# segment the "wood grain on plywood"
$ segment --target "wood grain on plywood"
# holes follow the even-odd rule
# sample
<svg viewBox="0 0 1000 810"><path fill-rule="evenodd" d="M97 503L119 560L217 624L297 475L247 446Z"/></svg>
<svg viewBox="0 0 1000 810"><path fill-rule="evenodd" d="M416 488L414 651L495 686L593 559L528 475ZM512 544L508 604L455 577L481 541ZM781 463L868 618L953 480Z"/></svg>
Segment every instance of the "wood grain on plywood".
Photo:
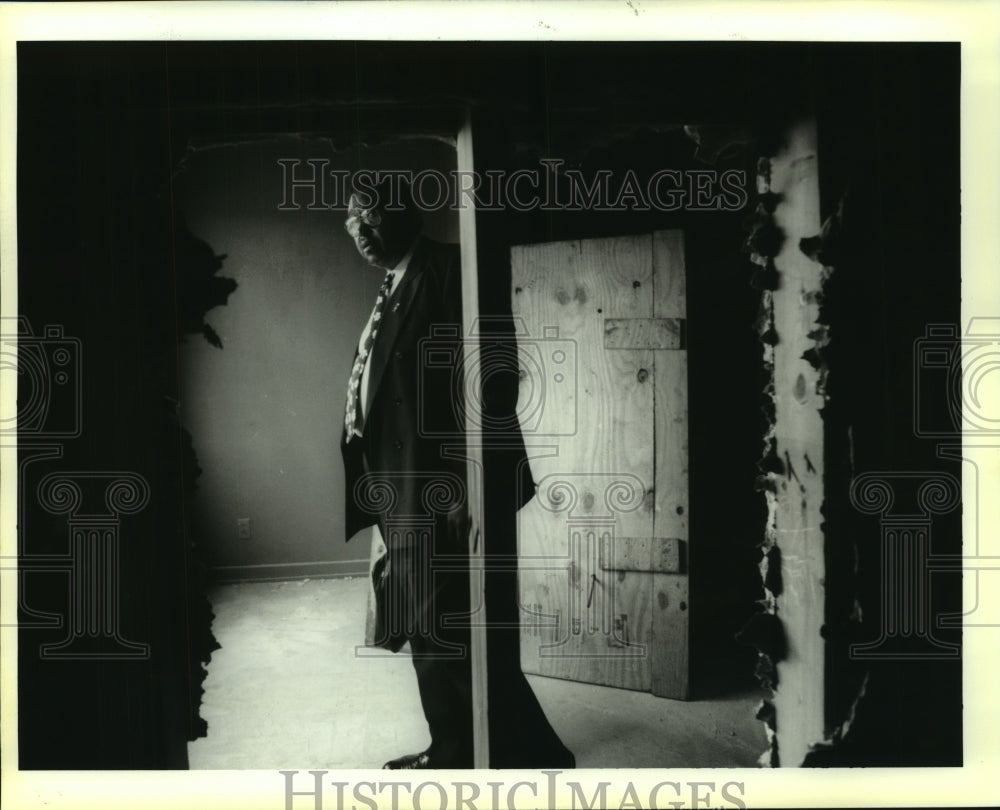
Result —
<svg viewBox="0 0 1000 810"><path fill-rule="evenodd" d="M630 571L606 571L600 566L601 545L614 536L653 537L653 510L646 496L654 487L652 348L604 349L607 319L629 320L652 317L652 238L648 235L517 247L512 249L513 312L522 325L519 344L524 358L519 405L526 442L558 445L558 454L532 461L532 472L539 485L539 496L520 514L521 590L526 629L522 636L522 662L527 672L644 690L650 689L649 646L652 592L650 574ZM547 387L559 395L536 400ZM572 371L575 378L557 376Z"/></svg>

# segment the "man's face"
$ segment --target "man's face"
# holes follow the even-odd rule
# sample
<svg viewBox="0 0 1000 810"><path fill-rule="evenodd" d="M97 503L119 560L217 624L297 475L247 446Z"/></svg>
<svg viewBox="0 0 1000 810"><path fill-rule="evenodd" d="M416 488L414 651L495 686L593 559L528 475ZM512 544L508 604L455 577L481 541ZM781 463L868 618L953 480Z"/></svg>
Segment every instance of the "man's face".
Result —
<svg viewBox="0 0 1000 810"><path fill-rule="evenodd" d="M352 195L348 209L345 228L352 237L359 252L370 264L387 269L392 269L404 255L409 245L410 233L404 217L396 212L387 212L377 205L371 208L365 209L360 206L356 196Z"/></svg>

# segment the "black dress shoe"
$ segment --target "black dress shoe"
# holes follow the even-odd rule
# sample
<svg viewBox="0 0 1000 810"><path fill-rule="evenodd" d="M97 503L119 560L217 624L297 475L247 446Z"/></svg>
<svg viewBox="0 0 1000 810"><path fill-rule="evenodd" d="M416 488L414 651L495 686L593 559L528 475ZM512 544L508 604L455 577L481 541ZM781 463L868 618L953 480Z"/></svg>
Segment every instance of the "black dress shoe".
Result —
<svg viewBox="0 0 1000 810"><path fill-rule="evenodd" d="M415 754L405 755L387 762L383 765L383 769L428 769L433 767L428 750Z"/></svg>

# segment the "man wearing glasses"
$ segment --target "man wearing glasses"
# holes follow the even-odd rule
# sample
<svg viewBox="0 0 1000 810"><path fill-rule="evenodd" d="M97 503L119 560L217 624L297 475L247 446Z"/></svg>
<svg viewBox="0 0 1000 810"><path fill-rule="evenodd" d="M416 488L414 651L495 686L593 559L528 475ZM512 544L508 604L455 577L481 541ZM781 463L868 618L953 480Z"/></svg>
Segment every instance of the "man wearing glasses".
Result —
<svg viewBox="0 0 1000 810"><path fill-rule="evenodd" d="M457 388L429 375L426 357L449 358L452 383L461 372L461 272L458 246L436 243L421 234L421 218L405 183L377 185L374 195L351 195L345 226L363 259L385 273L370 318L360 337L348 387L341 447L345 465L347 538L369 525L378 525L387 549L372 571L376 598L376 644L396 653L408 641L432 742L427 750L388 761L385 769L473 768L471 681L468 621L460 621L469 609L468 548L470 536L462 405L454 399ZM573 758L550 726L518 666L490 663L490 677L499 679L495 693L503 705L491 705L490 716L516 717L520 732L490 739L492 767L573 767ZM533 496L533 486L526 480L517 509Z"/></svg>

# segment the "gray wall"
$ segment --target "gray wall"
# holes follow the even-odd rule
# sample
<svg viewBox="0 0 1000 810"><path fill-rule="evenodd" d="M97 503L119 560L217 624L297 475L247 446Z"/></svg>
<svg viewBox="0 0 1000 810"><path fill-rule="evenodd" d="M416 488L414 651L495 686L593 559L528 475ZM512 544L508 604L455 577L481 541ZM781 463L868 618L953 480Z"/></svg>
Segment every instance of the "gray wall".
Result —
<svg viewBox="0 0 1000 810"><path fill-rule="evenodd" d="M307 211L308 195L298 198L301 210L278 210L284 191L281 158L327 158L331 169L454 169L454 147L434 140L408 140L377 148L335 152L325 140L278 139L206 147L190 154L174 185L175 198L193 234L205 240L217 254L227 254L220 274L236 279L239 285L226 306L211 310L206 318L224 342L221 351L196 336L188 339L181 352L181 418L191 434L202 471L192 511L196 539L210 565L222 579L273 578L366 572L370 550L367 532L345 545L341 463L339 442L345 390L356 342L374 301L383 273L366 265L343 229L344 210ZM425 217L425 233L442 241L457 242L457 215L446 210ZM251 519L252 539L238 540L237 519Z"/></svg>

